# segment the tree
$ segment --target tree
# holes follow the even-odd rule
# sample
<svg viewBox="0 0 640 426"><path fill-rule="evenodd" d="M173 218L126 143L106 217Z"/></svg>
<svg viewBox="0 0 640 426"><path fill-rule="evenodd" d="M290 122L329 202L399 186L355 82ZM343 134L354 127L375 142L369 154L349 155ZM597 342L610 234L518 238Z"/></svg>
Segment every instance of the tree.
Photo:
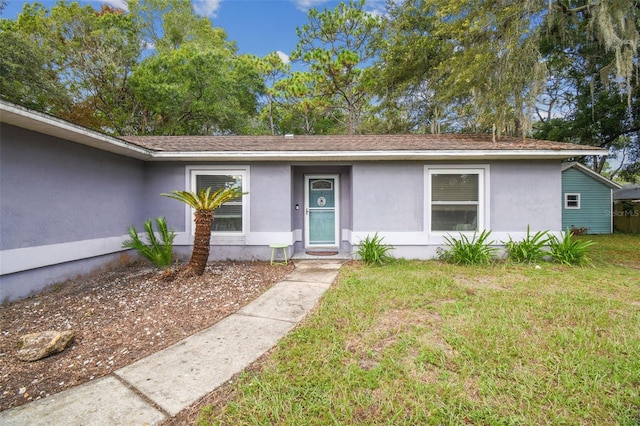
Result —
<svg viewBox="0 0 640 426"><path fill-rule="evenodd" d="M263 115L266 117L271 135L276 135L278 131L276 123L276 111L278 99L281 97L281 92L275 87L276 83L290 72L290 65L284 62L277 52L271 52L263 58L259 58L252 56L248 58L253 61L261 79L264 81L265 85L263 96Z"/></svg>
<svg viewBox="0 0 640 426"><path fill-rule="evenodd" d="M59 110L71 102L70 97L64 85L60 82L49 37L50 31L45 23L47 11L44 7L38 4L25 4L21 13L16 20L0 19L0 44L12 48L4 48L0 54L0 92L5 99L38 110L47 112L55 115Z"/></svg>
<svg viewBox="0 0 640 426"><path fill-rule="evenodd" d="M384 47L380 65L384 70L384 81L395 99L414 98L416 89L432 95L425 97L437 112L450 111L455 119L468 117L467 121L477 131L488 131L495 126L497 133L527 134L530 128L531 116L547 75L547 64L541 50L540 41L551 32L557 34L559 39L572 43L578 39L584 44L595 43L611 54L612 61L605 65L615 73L619 91L629 91L631 81L637 73L640 4L636 1L601 0L552 1L524 0L515 2L500 0L482 0L471 2L463 0L408 0L392 4L386 26L388 43Z"/></svg>
<svg viewBox="0 0 640 426"><path fill-rule="evenodd" d="M2 20L2 38L13 47L2 54L3 72L3 91L12 101L48 112L76 123L111 133L127 133L136 111L136 105L128 86L127 79L141 52L141 45L137 30L130 17L125 11L105 6L99 11L75 2L58 1L49 11L40 6L26 4L16 21Z"/></svg>
<svg viewBox="0 0 640 426"><path fill-rule="evenodd" d="M222 188L212 193L210 187L201 190L197 193L186 191L175 191L171 193L161 194L185 203L195 210L194 216L195 232L192 255L187 268L188 273L199 275L203 274L207 263L210 251L210 247L211 227L213 223L215 210L227 202L241 197L247 193L242 193L241 189L235 187L227 188Z"/></svg>
<svg viewBox="0 0 640 426"><path fill-rule="evenodd" d="M347 3L341 3L333 10L325 10L320 12L316 9L310 9L308 13L309 23L297 29L298 45L292 55L292 59L299 59L310 66L310 71L315 75L319 93L326 101L344 112L346 120L345 126L348 133L353 134L358 132L362 116L372 97L372 86L374 69L368 67L376 56L374 40L380 25L380 20L364 11L365 0L351 1Z"/></svg>
<svg viewBox="0 0 640 426"><path fill-rule="evenodd" d="M145 111L142 133L149 134L182 135L189 134L194 135L236 133L244 133L250 117L255 114L257 106L257 93L262 89L262 83L249 62L235 56L235 53L224 46L204 46L193 41L182 44L179 48L160 52L144 60L135 70L131 78L131 85L137 97L141 102Z"/></svg>
<svg viewBox="0 0 640 426"><path fill-rule="evenodd" d="M191 0L127 0L129 12L138 28L146 46L149 50L164 51L178 49L183 43L197 39L202 40L207 37L211 37L213 43L217 44L226 36L223 31L216 34L210 32L211 24L209 19L195 14Z"/></svg>
<svg viewBox="0 0 640 426"><path fill-rule="evenodd" d="M583 11L580 15L570 16L571 21L570 32L566 22L552 23L547 32L540 40L541 54L545 57L550 77L547 82L547 95L543 98L548 105L544 114L538 114L540 121L536 126L536 137L598 146L610 150L610 158L617 159L617 164L609 173L611 179L639 160L640 144L640 86L635 78L620 86L613 63L617 54L598 41L597 34L589 31L592 19L589 11ZM602 157L589 159L589 163L596 172L601 173L605 170L607 158ZM562 117L551 118L553 112L563 111Z"/></svg>
<svg viewBox="0 0 640 426"><path fill-rule="evenodd" d="M194 13L192 3L187 0L132 0L129 5L146 43L156 50L155 54L146 58L135 68L130 80L131 87L142 106L143 113L140 133L165 135L245 133L257 109L257 96L262 92L264 84L261 80L255 62L248 57L237 56L235 44L227 40L227 34L223 29L214 27L208 18L198 16Z"/></svg>
<svg viewBox="0 0 640 426"><path fill-rule="evenodd" d="M280 97L276 110L279 120L279 127L284 133L301 134L320 134L337 133L341 128L338 123L343 121L343 115L341 111L334 108L334 103L319 93L317 75L309 72L294 72L290 76L275 83L273 87Z"/></svg>

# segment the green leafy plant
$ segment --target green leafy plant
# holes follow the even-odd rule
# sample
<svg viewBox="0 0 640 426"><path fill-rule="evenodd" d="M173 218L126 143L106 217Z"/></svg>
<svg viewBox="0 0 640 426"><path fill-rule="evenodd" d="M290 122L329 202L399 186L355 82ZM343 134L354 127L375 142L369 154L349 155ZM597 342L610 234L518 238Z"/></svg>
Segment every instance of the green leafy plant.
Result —
<svg viewBox="0 0 640 426"><path fill-rule="evenodd" d="M159 240L153 229L153 224L151 219L144 222L144 226L147 236L147 242L142 241L135 227L131 226L128 231L131 239L124 242L123 247L137 250L141 255L150 261L159 268L166 268L170 266L172 262L172 258L173 242L177 233L168 230L165 218L161 217L156 217L155 221L160 238Z"/></svg>
<svg viewBox="0 0 640 426"><path fill-rule="evenodd" d="M505 243L506 250L510 260L521 263L532 263L542 261L546 253L544 249L549 242L549 236L547 231L539 231L532 235L529 226L527 228L527 235L525 239L520 241L515 241L510 237L509 241Z"/></svg>
<svg viewBox="0 0 640 426"><path fill-rule="evenodd" d="M449 250L440 251L440 258L448 262L456 264L474 265L487 264L493 262L497 247L492 247L493 241L488 241L491 231L485 230L480 233L474 232L472 239L461 233L459 239L452 237L445 237Z"/></svg>
<svg viewBox="0 0 640 426"><path fill-rule="evenodd" d="M562 238L552 235L549 240L550 254L552 258L555 262L567 265L591 265L591 261L587 254L588 254L589 248L595 244L593 241L587 240L574 239L572 232L566 232Z"/></svg>
<svg viewBox="0 0 640 426"><path fill-rule="evenodd" d="M363 240L361 240L357 253L365 264L370 265L381 265L387 263L394 258L388 253L393 248L390 246L382 243L383 237L379 237L377 233L372 237L368 236Z"/></svg>

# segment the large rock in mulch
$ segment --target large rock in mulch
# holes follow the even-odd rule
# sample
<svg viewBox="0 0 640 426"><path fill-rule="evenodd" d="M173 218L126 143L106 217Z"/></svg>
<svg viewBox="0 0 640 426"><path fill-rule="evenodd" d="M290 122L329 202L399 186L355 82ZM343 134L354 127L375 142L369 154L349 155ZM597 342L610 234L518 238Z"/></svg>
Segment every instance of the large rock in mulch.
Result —
<svg viewBox="0 0 640 426"><path fill-rule="evenodd" d="M58 331L50 330L37 333L34 333L21 336L18 342L18 351L17 355L20 360L30 362L39 360L53 354L61 352L73 341L75 334L73 331Z"/></svg>

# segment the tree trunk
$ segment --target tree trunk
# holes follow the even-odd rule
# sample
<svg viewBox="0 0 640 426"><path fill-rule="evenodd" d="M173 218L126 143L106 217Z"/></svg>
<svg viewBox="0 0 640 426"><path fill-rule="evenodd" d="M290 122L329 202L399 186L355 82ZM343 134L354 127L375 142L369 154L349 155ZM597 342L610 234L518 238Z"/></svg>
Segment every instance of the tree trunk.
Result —
<svg viewBox="0 0 640 426"><path fill-rule="evenodd" d="M210 249L211 226L214 218L214 212L209 210L196 210L194 219L196 228L195 227L194 245L192 255L188 267L193 274L199 275L203 274L208 260Z"/></svg>

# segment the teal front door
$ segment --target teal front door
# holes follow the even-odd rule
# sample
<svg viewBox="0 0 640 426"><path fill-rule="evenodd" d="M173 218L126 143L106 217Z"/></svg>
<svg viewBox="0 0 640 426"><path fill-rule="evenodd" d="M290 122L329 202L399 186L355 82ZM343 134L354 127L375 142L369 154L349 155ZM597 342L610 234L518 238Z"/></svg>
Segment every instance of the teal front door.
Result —
<svg viewBox="0 0 640 426"><path fill-rule="evenodd" d="M305 245L307 248L320 247L327 247L334 248L339 246L339 179L338 175L314 175L312 176L305 176Z"/></svg>

